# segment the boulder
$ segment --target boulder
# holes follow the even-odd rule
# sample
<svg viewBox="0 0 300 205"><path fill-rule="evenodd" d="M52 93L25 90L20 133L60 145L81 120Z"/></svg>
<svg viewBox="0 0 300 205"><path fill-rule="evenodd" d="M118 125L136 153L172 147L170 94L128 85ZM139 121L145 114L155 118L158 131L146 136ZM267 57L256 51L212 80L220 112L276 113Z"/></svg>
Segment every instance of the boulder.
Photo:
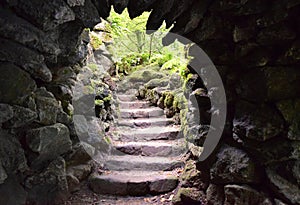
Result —
<svg viewBox="0 0 300 205"><path fill-rule="evenodd" d="M22 107L20 106L12 106L13 116L13 117L4 123L4 127L9 128L18 128L26 126L30 124L36 120L38 116L36 112L31 110L32 109Z"/></svg>
<svg viewBox="0 0 300 205"><path fill-rule="evenodd" d="M1 71L0 80L0 102L3 103L15 103L19 104L36 89L36 84L29 74L13 64L9 63L0 63L0 73Z"/></svg>
<svg viewBox="0 0 300 205"><path fill-rule="evenodd" d="M280 110L286 121L289 125L289 130L288 135L287 137L292 140L300 140L300 118L298 114L296 114L300 112L300 99L296 99L298 100L287 100L278 102L277 105L278 109Z"/></svg>
<svg viewBox="0 0 300 205"><path fill-rule="evenodd" d="M284 132L284 121L280 115L278 114L277 110L264 104L258 106L244 101L240 101L236 106L236 112L233 123L233 130L238 136L256 140L259 141L265 141L272 138L278 136Z"/></svg>
<svg viewBox="0 0 300 205"><path fill-rule="evenodd" d="M8 176L8 175L12 175L25 172L28 168L27 163L24 152L19 142L15 137L0 129L0 157L1 155L0 164L0 170L1 176L0 176L2 183L3 183Z"/></svg>
<svg viewBox="0 0 300 205"><path fill-rule="evenodd" d="M30 73L33 78L39 79L46 82L50 82L52 79L52 74L48 67L46 65L44 61L44 56L24 46L11 41L0 38L0 45L1 43L0 52L0 60L9 62L14 63L19 66L21 67L29 73Z"/></svg>
<svg viewBox="0 0 300 205"><path fill-rule="evenodd" d="M260 193L257 191L246 185L226 185L224 188L225 196L225 200L224 205L246 205L244 204L251 205L255 205L259 204L264 205L272 205L272 203L270 199L266 196L264 194Z"/></svg>
<svg viewBox="0 0 300 205"><path fill-rule="evenodd" d="M207 189L206 192L206 196L208 204L209 205L223 205L224 201L224 187L221 185L210 184Z"/></svg>
<svg viewBox="0 0 300 205"><path fill-rule="evenodd" d="M72 146L72 143L70 139L69 132L68 128L62 124L58 123L51 126L47 126L30 130L27 133L26 138L29 148L34 152L38 153L38 157L32 162L32 166L39 168L63 154L71 150Z"/></svg>
<svg viewBox="0 0 300 205"><path fill-rule="evenodd" d="M48 125L55 124L57 120L57 116L59 109L60 108L59 103L55 98L53 94L49 92L44 88L40 88L35 92L35 96L38 113L39 122L44 125Z"/></svg>
<svg viewBox="0 0 300 205"><path fill-rule="evenodd" d="M22 185L21 183L16 180L16 176L12 175L10 175L10 176L2 185L0 182L0 193L1 195L0 200L0 204L7 205L22 205L26 204L27 194Z"/></svg>
<svg viewBox="0 0 300 205"><path fill-rule="evenodd" d="M13 118L13 110L12 106L11 106L7 104L0 104L0 124L9 120L12 118Z"/></svg>
<svg viewBox="0 0 300 205"><path fill-rule="evenodd" d="M200 205L204 203L205 201L205 194L201 191L195 188L179 188L177 192L174 197L173 196L172 203L175 205L182 205L186 204L193 205Z"/></svg>
<svg viewBox="0 0 300 205"><path fill-rule="evenodd" d="M276 167L272 166L266 169L267 176L270 182L270 187L278 196L282 196L292 204L300 204L300 193L299 184L298 186L287 179L287 178L280 175L281 173L277 171L276 172Z"/></svg>
<svg viewBox="0 0 300 205"><path fill-rule="evenodd" d="M247 153L242 150L224 145L220 150L217 156L217 161L215 162L210 170L211 181L216 184L237 183L246 183L255 184L260 182L261 175L258 171L257 166Z"/></svg>
<svg viewBox="0 0 300 205"><path fill-rule="evenodd" d="M36 204L61 204L63 199L65 201L67 194L68 190L68 186L66 176L66 167L64 159L61 157L59 157L50 163L48 167L41 172L35 175L28 177L25 182L25 186L28 191L28 202Z"/></svg>

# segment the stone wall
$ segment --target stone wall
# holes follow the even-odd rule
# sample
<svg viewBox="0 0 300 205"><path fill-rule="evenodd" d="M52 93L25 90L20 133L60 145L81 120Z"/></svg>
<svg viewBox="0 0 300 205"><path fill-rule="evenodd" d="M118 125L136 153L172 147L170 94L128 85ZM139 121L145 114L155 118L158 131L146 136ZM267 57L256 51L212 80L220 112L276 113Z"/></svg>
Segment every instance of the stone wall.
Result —
<svg viewBox="0 0 300 205"><path fill-rule="evenodd" d="M233 0L207 0L203 1L179 0L116 1L102 0L56 0L52 1L40 0L2 0L0 4L0 121L1 125L0 138L0 204L22 204L26 201L41 204L52 203L53 198L62 199L63 193L68 191L68 181L77 181L71 176L66 177L66 167L67 153L73 153L77 139L70 117L72 113L72 88L80 67L78 63L82 62L87 52L86 45L79 37L84 27L92 27L100 21L100 16L106 18L109 14L111 3L119 13L127 6L131 17L136 17L144 11L153 9L147 25L148 30L157 29L165 19L168 26L176 21L173 32L183 35L195 42L207 53L217 67L222 77L226 90L228 106L227 126L220 144L214 155L204 162L198 164L200 182L196 184L211 204L299 204L300 199L299 158L299 126L300 94L299 85L300 79L299 62L300 2L296 0L285 1Z"/></svg>

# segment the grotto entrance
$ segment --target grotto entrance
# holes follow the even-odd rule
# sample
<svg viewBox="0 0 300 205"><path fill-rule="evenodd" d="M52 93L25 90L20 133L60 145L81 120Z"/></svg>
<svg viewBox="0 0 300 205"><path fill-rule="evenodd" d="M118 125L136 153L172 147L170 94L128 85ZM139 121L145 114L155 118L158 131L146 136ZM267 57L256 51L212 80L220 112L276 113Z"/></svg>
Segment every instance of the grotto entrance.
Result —
<svg viewBox="0 0 300 205"><path fill-rule="evenodd" d="M93 31L85 30L91 38L90 51L87 61L87 65L80 74L83 86L85 81L89 82L85 86L90 86L90 90L95 93L95 112L100 121L103 139L101 144L93 158L98 162L97 170L90 175L88 185L93 192L102 195L141 196L150 194L163 196L162 200L169 204L172 199L185 163L188 158L188 148L193 149L193 157L199 157L204 140L204 136L200 137L196 143L192 135L193 129L199 129L199 127L190 128L200 123L190 117L188 124L187 120L189 99L191 95L205 97L205 89L192 87L197 84L200 86L204 84L199 82L199 76L190 72L188 68L189 59L186 46L178 42L173 43L169 47L165 47L161 44L163 36L167 33L155 33L147 36L146 31L134 30L133 34L119 35L123 28L115 28L112 23L121 23L112 18L110 23L104 21L96 26ZM141 24L137 21L145 23L148 18L146 14L133 21L127 17L132 24ZM95 147L95 140L90 137L83 136L82 141L89 143ZM210 107L208 96L202 110L208 111ZM74 106L75 110L80 109L82 104L75 101ZM202 119L201 123L210 123L210 118L207 114L206 119ZM78 117L78 124L82 124L82 117ZM116 38L113 29L118 29ZM194 115L201 116L194 109ZM125 29L131 28L129 22ZM196 90L192 93L189 86ZM152 200L160 200L158 196ZM81 90L74 93L84 93ZM186 140L189 135L189 141Z"/></svg>

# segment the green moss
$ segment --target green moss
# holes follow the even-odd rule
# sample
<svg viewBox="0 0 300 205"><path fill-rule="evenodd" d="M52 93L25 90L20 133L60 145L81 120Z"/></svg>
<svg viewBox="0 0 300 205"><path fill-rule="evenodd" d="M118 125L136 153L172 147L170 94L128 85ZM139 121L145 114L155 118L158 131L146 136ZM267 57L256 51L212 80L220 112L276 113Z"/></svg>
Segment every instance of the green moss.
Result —
<svg viewBox="0 0 300 205"><path fill-rule="evenodd" d="M107 136L105 136L104 139L107 144L112 144L111 139Z"/></svg>
<svg viewBox="0 0 300 205"><path fill-rule="evenodd" d="M172 107L174 98L174 95L170 92L166 92L165 99L164 98L164 103L165 107L169 108Z"/></svg>
<svg viewBox="0 0 300 205"><path fill-rule="evenodd" d="M112 96L110 95L106 97L102 100L105 102L110 102L112 100Z"/></svg>
<svg viewBox="0 0 300 205"><path fill-rule="evenodd" d="M93 32L91 32L90 35L90 43L94 50L98 50L102 44L103 42L98 35Z"/></svg>
<svg viewBox="0 0 300 205"><path fill-rule="evenodd" d="M103 106L104 105L104 101L102 100L95 100L95 105L99 106Z"/></svg>
<svg viewBox="0 0 300 205"><path fill-rule="evenodd" d="M88 64L87 66L94 72L96 72L98 69L98 65L96 64Z"/></svg>

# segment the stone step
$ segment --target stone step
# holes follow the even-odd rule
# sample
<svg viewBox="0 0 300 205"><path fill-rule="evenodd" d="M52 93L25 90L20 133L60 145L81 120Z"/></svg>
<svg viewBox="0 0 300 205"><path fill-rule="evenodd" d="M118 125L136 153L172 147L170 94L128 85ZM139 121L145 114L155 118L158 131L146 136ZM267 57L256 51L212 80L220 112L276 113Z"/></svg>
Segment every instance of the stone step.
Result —
<svg viewBox="0 0 300 205"><path fill-rule="evenodd" d="M131 94L117 94L117 99L121 101L128 102L137 100L137 97L135 95Z"/></svg>
<svg viewBox="0 0 300 205"><path fill-rule="evenodd" d="M160 108L156 107L150 107L152 108L134 109L120 109L120 117L123 118L133 118L131 119L140 118L147 118L163 116L164 114L164 110Z"/></svg>
<svg viewBox="0 0 300 205"><path fill-rule="evenodd" d="M155 126L165 126L170 125L174 123L174 120L171 118L162 117L159 117L155 118L147 118L129 119L122 119L117 122L119 126L137 127L148 128L146 127Z"/></svg>
<svg viewBox="0 0 300 205"><path fill-rule="evenodd" d="M147 156L151 156L170 157L179 156L184 153L185 153L186 149L186 147L184 139L179 139L181 140L164 141L160 141L138 142L114 142L113 145L116 150L119 150L115 153L124 154Z"/></svg>
<svg viewBox="0 0 300 205"><path fill-rule="evenodd" d="M105 173L101 175L95 173L90 176L89 181L89 186L95 193L100 194L120 195L125 196L125 195L136 196L141 196L151 194L159 194L169 192L176 188L178 183L178 178L175 173L171 172L166 172L132 171L127 172L122 171L120 172L111 172Z"/></svg>
<svg viewBox="0 0 300 205"><path fill-rule="evenodd" d="M178 157L177 158L155 157L142 156L126 155L119 156L113 155L115 156L110 156L104 164L104 168L111 171L170 171L183 166L185 164L181 161L180 161Z"/></svg>
<svg viewBox="0 0 300 205"><path fill-rule="evenodd" d="M148 102L144 101L134 101L128 102L120 101L119 104L120 109L137 109L144 108L148 108L152 105Z"/></svg>
<svg viewBox="0 0 300 205"><path fill-rule="evenodd" d="M152 127L136 129L129 129L125 127L118 127L118 128L111 136L114 141L129 142L137 141L142 142L142 141L163 140L171 140L178 139L183 137L179 126L169 126L163 127L155 126L157 127Z"/></svg>

